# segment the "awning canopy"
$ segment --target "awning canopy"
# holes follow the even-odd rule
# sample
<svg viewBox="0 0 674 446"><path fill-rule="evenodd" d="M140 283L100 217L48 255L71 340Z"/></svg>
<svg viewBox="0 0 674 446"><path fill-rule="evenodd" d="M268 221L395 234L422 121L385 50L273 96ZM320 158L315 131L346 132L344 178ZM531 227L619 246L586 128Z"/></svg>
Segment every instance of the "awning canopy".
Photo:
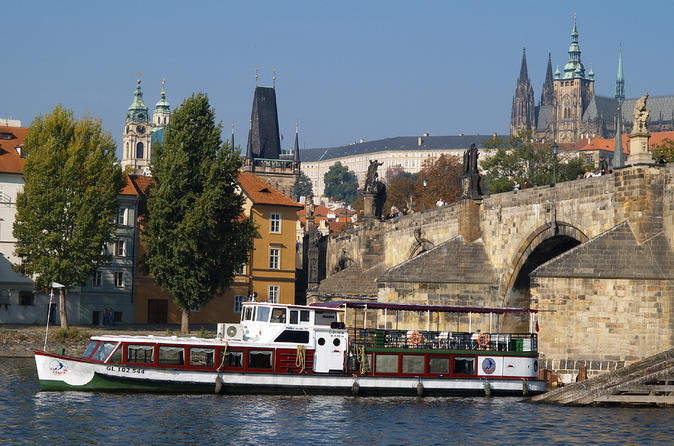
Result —
<svg viewBox="0 0 674 446"><path fill-rule="evenodd" d="M448 306L440 305L407 304L370 301L349 301L344 300L340 301L333 301L313 304L310 306L330 307L334 308L342 306L350 308L385 309L389 310L425 312L429 311L434 312L461 313L491 313L495 314L518 313L537 313L538 310L527 308L489 307Z"/></svg>

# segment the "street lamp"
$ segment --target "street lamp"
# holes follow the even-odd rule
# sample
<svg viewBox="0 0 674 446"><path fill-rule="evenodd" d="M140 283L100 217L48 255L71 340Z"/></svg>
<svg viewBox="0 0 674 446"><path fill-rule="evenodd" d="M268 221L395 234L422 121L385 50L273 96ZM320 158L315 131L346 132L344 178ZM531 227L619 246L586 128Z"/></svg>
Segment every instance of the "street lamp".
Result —
<svg viewBox="0 0 674 446"><path fill-rule="evenodd" d="M553 212L552 214L555 234L557 234L558 230L556 215L556 168L557 162L558 146L556 140L552 144L553 160Z"/></svg>
<svg viewBox="0 0 674 446"><path fill-rule="evenodd" d="M425 190L427 186L427 181L425 177L424 176L422 183L423 187L422 192L422 213L425 209Z"/></svg>

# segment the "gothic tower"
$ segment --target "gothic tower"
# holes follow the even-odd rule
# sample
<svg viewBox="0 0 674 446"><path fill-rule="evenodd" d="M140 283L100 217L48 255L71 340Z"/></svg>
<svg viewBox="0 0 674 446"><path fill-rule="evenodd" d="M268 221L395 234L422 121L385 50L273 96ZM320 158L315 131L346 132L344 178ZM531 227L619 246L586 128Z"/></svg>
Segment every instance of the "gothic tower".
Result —
<svg viewBox="0 0 674 446"><path fill-rule="evenodd" d="M549 53L546 75L544 84L543 85L540 103L541 106L554 104L554 88L552 67L551 60L551 54Z"/></svg>
<svg viewBox="0 0 674 446"><path fill-rule="evenodd" d="M122 168L131 167L134 171L139 173L149 169L151 157L151 151L152 129L147 107L143 101L143 94L141 90L141 84L140 73L138 73L137 87L134 93L133 102L129 107L127 113L123 137L123 147Z"/></svg>
<svg viewBox="0 0 674 446"><path fill-rule="evenodd" d="M581 60L581 53L578 42L578 31L574 17L574 26L571 34L572 40L569 49L569 59L564 68L563 75L558 69L555 73L554 85L555 109L555 133L554 138L559 142L574 142L579 139L582 116L594 95L594 74L592 70L586 75L584 66Z"/></svg>
<svg viewBox="0 0 674 446"><path fill-rule="evenodd" d="M613 167L615 168L624 166L625 160L625 155L622 149L622 106L625 100L624 83L623 71L622 50L620 47L619 52L618 70L616 79L615 98L617 103L616 118L616 127L614 151Z"/></svg>
<svg viewBox="0 0 674 446"><path fill-rule="evenodd" d="M522 130L529 130L535 128L535 114L534 93L528 75L525 48L523 51L520 74L518 80L515 95L512 102L511 119L510 131L513 135Z"/></svg>

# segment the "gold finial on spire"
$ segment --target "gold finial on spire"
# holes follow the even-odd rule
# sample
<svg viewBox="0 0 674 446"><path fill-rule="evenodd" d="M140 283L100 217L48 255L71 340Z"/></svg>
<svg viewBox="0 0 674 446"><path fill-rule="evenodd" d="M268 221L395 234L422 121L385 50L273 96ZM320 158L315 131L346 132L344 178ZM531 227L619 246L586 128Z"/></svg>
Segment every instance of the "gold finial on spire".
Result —
<svg viewBox="0 0 674 446"><path fill-rule="evenodd" d="M255 74L256 88L258 84L258 68L256 66L255 72Z"/></svg>
<svg viewBox="0 0 674 446"><path fill-rule="evenodd" d="M276 71L277 70L273 69L273 88L275 88L275 86L276 74L275 76Z"/></svg>
<svg viewBox="0 0 674 446"><path fill-rule="evenodd" d="M296 122L296 133L298 133L298 128L299 124L300 123Z"/></svg>
<svg viewBox="0 0 674 446"><path fill-rule="evenodd" d="M138 78L137 82L140 86L141 80L141 73L139 70L137 73Z"/></svg>
<svg viewBox="0 0 674 446"><path fill-rule="evenodd" d="M576 22L576 13L574 10L574 22Z"/></svg>
<svg viewBox="0 0 674 446"><path fill-rule="evenodd" d="M161 84L162 82L162 87L161 94L164 95L165 93L165 78L162 78Z"/></svg>

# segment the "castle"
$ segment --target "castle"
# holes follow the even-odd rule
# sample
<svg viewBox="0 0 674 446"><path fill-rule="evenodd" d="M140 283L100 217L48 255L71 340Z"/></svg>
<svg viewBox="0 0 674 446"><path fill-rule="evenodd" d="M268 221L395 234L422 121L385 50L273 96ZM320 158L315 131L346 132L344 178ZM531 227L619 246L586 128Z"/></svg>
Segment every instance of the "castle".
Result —
<svg viewBox="0 0 674 446"><path fill-rule="evenodd" d="M521 130L531 130L538 140L555 140L561 143L572 143L584 137L614 138L616 131L617 112L621 104L622 134L631 132L634 106L638 98L624 99L624 81L622 63L622 52L619 53L618 70L614 97L595 95L595 82L592 68L586 73L585 67L581 60L578 29L574 18L568 61L561 72L558 66L553 75L551 55L548 59L546 75L539 104L535 106L533 89L528 76L526 52L523 51L520 74L512 103L510 133L515 134ZM649 124L650 131L667 131L674 130L674 96L651 97L647 102L652 115Z"/></svg>

